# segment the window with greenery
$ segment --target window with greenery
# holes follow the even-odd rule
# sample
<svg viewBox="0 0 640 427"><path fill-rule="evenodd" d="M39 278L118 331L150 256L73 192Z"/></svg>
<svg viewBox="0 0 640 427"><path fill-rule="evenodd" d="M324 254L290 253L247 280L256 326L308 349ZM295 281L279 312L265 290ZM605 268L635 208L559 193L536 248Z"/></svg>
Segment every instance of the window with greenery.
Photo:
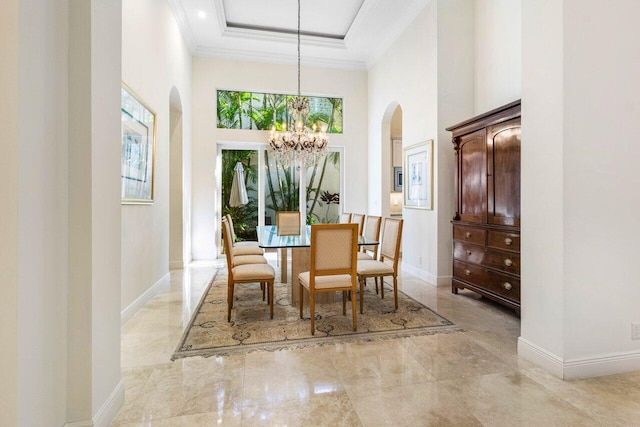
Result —
<svg viewBox="0 0 640 427"><path fill-rule="evenodd" d="M292 126L293 120L288 111L287 103L295 98L295 95L274 94L251 92L217 90L217 128L240 129L270 130L274 124L277 130L283 130L283 123L286 123L288 128ZM327 133L343 133L343 99L339 98L315 97L308 97L310 106L310 112L307 118L307 126L312 127L313 124L326 126Z"/></svg>

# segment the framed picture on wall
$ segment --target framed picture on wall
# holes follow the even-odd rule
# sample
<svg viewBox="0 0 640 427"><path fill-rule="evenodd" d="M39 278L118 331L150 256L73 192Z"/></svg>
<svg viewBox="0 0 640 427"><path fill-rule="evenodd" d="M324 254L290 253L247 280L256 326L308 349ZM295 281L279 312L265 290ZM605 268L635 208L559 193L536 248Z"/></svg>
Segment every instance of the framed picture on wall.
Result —
<svg viewBox="0 0 640 427"><path fill-rule="evenodd" d="M121 96L121 204L153 204L155 143L156 133L156 115L133 90L122 82Z"/></svg>
<svg viewBox="0 0 640 427"><path fill-rule="evenodd" d="M433 209L432 204L433 158L433 140L429 140L404 148L403 150L404 164L404 207L418 209Z"/></svg>
<svg viewBox="0 0 640 427"><path fill-rule="evenodd" d="M394 192L402 192L403 186L403 174L402 167L394 167Z"/></svg>

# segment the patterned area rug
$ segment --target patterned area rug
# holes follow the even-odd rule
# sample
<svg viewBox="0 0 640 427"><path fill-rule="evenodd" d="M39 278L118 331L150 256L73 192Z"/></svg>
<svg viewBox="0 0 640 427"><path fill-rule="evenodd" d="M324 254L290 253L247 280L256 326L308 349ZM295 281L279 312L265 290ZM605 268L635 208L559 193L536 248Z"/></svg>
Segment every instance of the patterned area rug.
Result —
<svg viewBox="0 0 640 427"><path fill-rule="evenodd" d="M350 300L347 303L347 315L342 314L341 293L336 298L336 303L316 305L316 334L311 336L308 303L306 297L305 318L299 320L299 308L290 305L286 285L275 282L274 319L269 319L269 307L266 301L262 301L262 292L258 284L236 285L234 306L230 324L226 320L227 280L226 269L215 273L171 360L195 355L206 357L245 353L258 350L273 350L321 346L349 342L381 340L417 335L458 332L463 330L451 322L402 292L398 292L399 310L394 310L392 285L386 283L384 300L377 295L371 279L365 289L364 314L357 313L357 331L353 332Z"/></svg>

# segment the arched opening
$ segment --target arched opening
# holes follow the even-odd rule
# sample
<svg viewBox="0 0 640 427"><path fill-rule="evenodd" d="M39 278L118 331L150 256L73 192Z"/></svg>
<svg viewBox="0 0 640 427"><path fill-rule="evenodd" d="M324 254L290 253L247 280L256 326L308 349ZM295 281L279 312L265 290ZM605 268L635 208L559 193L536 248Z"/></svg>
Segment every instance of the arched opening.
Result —
<svg viewBox="0 0 640 427"><path fill-rule="evenodd" d="M171 90L170 95L170 118L169 169L169 200L169 269L180 269L184 267L184 245L183 230L184 226L183 215L183 136L182 105L180 95L175 85Z"/></svg>
<svg viewBox="0 0 640 427"><path fill-rule="evenodd" d="M382 119L381 128L381 192L380 196L381 216L402 216L402 210L402 107L396 102L392 102L386 109Z"/></svg>

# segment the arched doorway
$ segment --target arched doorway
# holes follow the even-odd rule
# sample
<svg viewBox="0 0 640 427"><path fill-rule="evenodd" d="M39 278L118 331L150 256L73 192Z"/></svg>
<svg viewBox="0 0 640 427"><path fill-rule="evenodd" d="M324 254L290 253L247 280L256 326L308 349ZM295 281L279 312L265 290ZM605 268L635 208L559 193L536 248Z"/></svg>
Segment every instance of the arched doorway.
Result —
<svg viewBox="0 0 640 427"><path fill-rule="evenodd" d="M169 189L169 212L170 216L169 225L169 269L179 269L183 268L185 264L183 231L184 227L183 214L183 138L182 105L180 95L175 85L171 90L169 99L170 105L170 139L169 148L170 152L169 159L170 182Z"/></svg>
<svg viewBox="0 0 640 427"><path fill-rule="evenodd" d="M381 212L382 216L402 216L402 210L402 109L398 102L392 102L386 109L382 119L381 128L381 193L380 197Z"/></svg>

